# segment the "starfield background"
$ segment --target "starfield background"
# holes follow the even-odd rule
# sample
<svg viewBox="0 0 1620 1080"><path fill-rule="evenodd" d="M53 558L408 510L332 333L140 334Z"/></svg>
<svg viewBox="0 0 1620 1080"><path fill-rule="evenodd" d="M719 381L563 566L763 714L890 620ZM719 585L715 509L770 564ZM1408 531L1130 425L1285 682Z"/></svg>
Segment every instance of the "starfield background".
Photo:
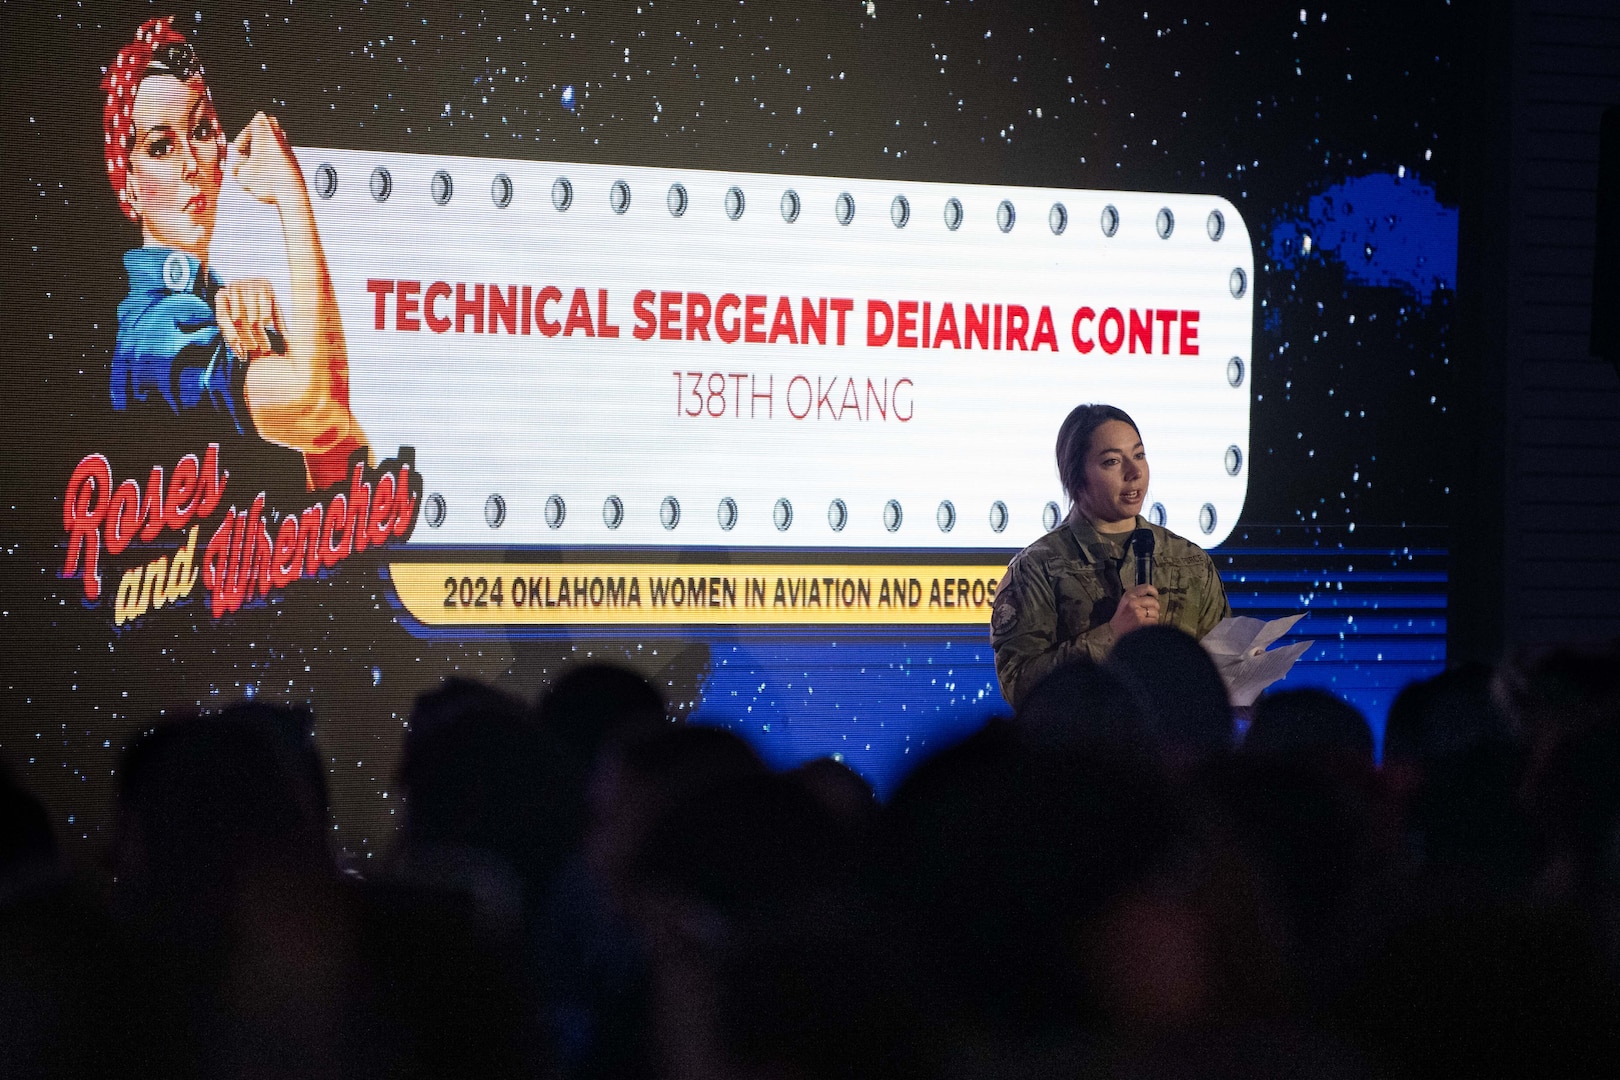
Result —
<svg viewBox="0 0 1620 1080"><path fill-rule="evenodd" d="M1441 0L1385 5L998 3L539 2L478 5L264 0L256 5L5 5L3 78L5 454L0 752L49 803L58 832L92 851L108 834L120 750L160 713L217 707L246 694L311 703L329 760L335 839L356 860L387 844L397 803L388 790L412 697L445 674L468 673L535 695L571 663L621 659L658 678L681 714L738 728L777 763L836 751L887 791L917 758L1003 710L985 636L960 632L740 632L416 639L397 624L387 585L375 568L296 585L271 604L214 622L199 605L164 610L115 633L108 607L85 608L79 582L61 580L61 489L84 453L108 450L120 475L143 475L163 457L113 445L107 383L126 249L140 243L108 190L100 148L100 71L144 19L172 12L193 35L229 135L261 109L277 116L296 145L924 180L1211 192L1240 206L1258 245L1249 499L1237 531L1216 554L1235 607L1257 616L1311 610L1296 632L1319 642L1288 682L1335 687L1379 721L1394 689L1444 660L1446 554L1453 464L1451 318L1456 277L1456 9Z"/></svg>

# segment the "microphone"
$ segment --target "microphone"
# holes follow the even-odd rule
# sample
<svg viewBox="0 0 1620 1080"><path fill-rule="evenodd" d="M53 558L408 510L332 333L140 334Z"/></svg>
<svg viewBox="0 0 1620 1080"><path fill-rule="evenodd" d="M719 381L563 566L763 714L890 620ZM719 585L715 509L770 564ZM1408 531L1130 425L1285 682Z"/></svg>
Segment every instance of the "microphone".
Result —
<svg viewBox="0 0 1620 1080"><path fill-rule="evenodd" d="M1151 529L1143 528L1132 531L1131 543L1136 559L1136 574L1137 584L1151 584L1154 566L1155 537Z"/></svg>

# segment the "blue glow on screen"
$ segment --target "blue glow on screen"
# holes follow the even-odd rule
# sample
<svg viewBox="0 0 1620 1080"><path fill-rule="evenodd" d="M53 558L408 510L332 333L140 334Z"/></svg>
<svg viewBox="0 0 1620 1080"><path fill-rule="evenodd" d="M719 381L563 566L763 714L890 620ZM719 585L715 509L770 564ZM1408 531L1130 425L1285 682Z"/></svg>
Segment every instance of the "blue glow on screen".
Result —
<svg viewBox="0 0 1620 1080"><path fill-rule="evenodd" d="M999 691L988 635L969 627L900 634L855 633L843 636L751 634L709 638L713 668L691 721L726 727L747 738L773 767L787 767L830 753L849 763L885 797L922 758L966 736L993 716L1012 714ZM1213 550L1234 614L1273 620L1303 610L1309 613L1279 645L1311 638L1315 643L1276 689L1321 688L1337 695L1363 711L1380 746L1389 705L1403 685L1438 674L1445 666L1447 556L1444 547L1227 547Z"/></svg>

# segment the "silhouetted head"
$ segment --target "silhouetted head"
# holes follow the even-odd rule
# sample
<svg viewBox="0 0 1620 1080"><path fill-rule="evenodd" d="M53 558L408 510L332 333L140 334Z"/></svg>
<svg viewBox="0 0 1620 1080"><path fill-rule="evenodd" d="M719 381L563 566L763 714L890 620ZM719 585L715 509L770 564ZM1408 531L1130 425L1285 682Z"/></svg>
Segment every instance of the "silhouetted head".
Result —
<svg viewBox="0 0 1620 1080"><path fill-rule="evenodd" d="M820 757L797 766L787 774L808 791L851 832L862 833L872 825L878 810L878 803L872 786L857 772L843 761L830 757Z"/></svg>
<svg viewBox="0 0 1620 1080"><path fill-rule="evenodd" d="M243 701L214 716L193 716L161 725L138 739L124 757L120 795L120 834L114 861L121 889L132 915L152 918L191 934L204 932L185 923L222 916L242 882L256 874L290 872L323 874L331 870L326 843L326 791L313 737L313 717L302 708Z"/></svg>
<svg viewBox="0 0 1620 1080"><path fill-rule="evenodd" d="M1391 706L1385 726L1381 774L1404 835L1406 869L1423 880L1455 888L1460 883L1506 895L1527 885L1541 858L1541 840L1520 796L1526 762L1524 743L1496 697L1493 671L1482 663L1461 666L1404 687Z"/></svg>
<svg viewBox="0 0 1620 1080"><path fill-rule="evenodd" d="M1262 696L1254 706L1253 719L1241 747L1243 754L1289 763L1305 764L1350 763L1372 767L1374 754L1373 737L1369 726L1359 710L1331 693L1313 688L1277 692Z"/></svg>
<svg viewBox="0 0 1620 1080"><path fill-rule="evenodd" d="M953 871L957 849L939 839L961 836L983 818L987 806L1014 771L1021 749L1016 721L994 717L982 727L956 743L938 749L915 766L882 807L875 836L872 868L881 888L895 895L903 908L924 905L928 898L940 894Z"/></svg>
<svg viewBox="0 0 1620 1080"><path fill-rule="evenodd" d="M1148 726L1173 766L1194 766L1227 752L1232 748L1232 716L1225 685L1208 654L1193 637L1174 627L1161 625L1140 629L1121 638L1115 645L1105 666L1135 692Z"/></svg>
<svg viewBox="0 0 1620 1080"><path fill-rule="evenodd" d="M48 866L54 863L56 856L56 844L46 811L40 802L17 784L5 760L0 757L0 881L23 868Z"/></svg>
<svg viewBox="0 0 1620 1080"><path fill-rule="evenodd" d="M1521 654L1503 668L1498 689L1511 714L1524 731L1528 749L1528 765L1522 787L1524 801L1549 841L1554 859L1571 870L1572 884L1578 889L1614 895L1620 888L1620 773L1620 639L1597 647L1566 647Z"/></svg>
<svg viewBox="0 0 1620 1080"><path fill-rule="evenodd" d="M561 796L555 745L522 701L480 683L458 678L420 696L413 711L399 779L406 795L405 840L410 845L430 844L488 853L504 859L531 887L544 883L578 835L579 822L568 815Z"/></svg>
<svg viewBox="0 0 1620 1080"><path fill-rule="evenodd" d="M842 847L842 831L836 820L803 786L788 777L763 773L750 776L736 776L711 784L662 816L636 852L637 879L643 889L698 903L728 924L770 925L804 899L846 877L852 868Z"/></svg>
<svg viewBox="0 0 1620 1080"><path fill-rule="evenodd" d="M1610 899L1620 895L1620 781L1620 724L1612 721L1577 732L1552 751L1530 794L1532 808L1556 854L1569 861L1575 887L1597 898Z"/></svg>
<svg viewBox="0 0 1620 1080"><path fill-rule="evenodd" d="M661 726L667 719L667 705L660 693L645 679L627 668L609 664L587 664L574 669L560 679L542 698L539 709L542 724L569 749L579 754L587 761L592 760L609 738L644 728Z"/></svg>
<svg viewBox="0 0 1620 1080"><path fill-rule="evenodd" d="M1557 747L1591 728L1620 722L1620 640L1598 647L1564 647L1523 651L1501 666L1494 689L1502 706L1530 750L1530 785L1538 784L1537 777Z"/></svg>
<svg viewBox="0 0 1620 1080"><path fill-rule="evenodd" d="M631 910L654 958L653 1009L665 1071L674 1076L755 1075L807 1076L867 1074L838 1067L863 1054L873 1038L874 1017L863 992L878 972L847 960L858 944L835 921L854 876L844 828L796 779L762 772L719 780L665 813L637 849ZM820 1071L833 1060L835 1072Z"/></svg>
<svg viewBox="0 0 1620 1080"><path fill-rule="evenodd" d="M1485 741L1510 739L1509 725L1492 696L1493 669L1483 664L1465 664L1428 679L1408 684L1395 698L1386 721L1383 758L1385 765L1406 764L1428 768L1457 757Z"/></svg>
<svg viewBox="0 0 1620 1080"><path fill-rule="evenodd" d="M1100 755L1126 760L1149 760L1157 757L1153 736L1136 698L1122 680L1111 671L1084 659L1063 664L1045 675L1026 696L1017 714L1020 742L1063 756L1093 757Z"/></svg>
<svg viewBox="0 0 1620 1080"><path fill-rule="evenodd" d="M717 783L766 773L765 766L747 743L729 730L704 726L666 725L615 741L600 755L589 786L589 825L586 837L586 856L594 874L615 893L623 887L633 859L648 834L669 811Z"/></svg>
<svg viewBox="0 0 1620 1080"><path fill-rule="evenodd" d="M403 769L407 773L422 762L413 760L421 756L425 740L434 738L443 730L468 717L508 717L524 708L523 703L510 694L477 680L456 676L443 679L438 685L420 693L414 701L404 745Z"/></svg>
<svg viewBox="0 0 1620 1080"><path fill-rule="evenodd" d="M1157 871L1185 833L1181 807L1146 752L1120 752L1120 742L1053 744L1042 738L1028 739L1023 717L1013 724L998 722L928 760L908 777L883 810L874 862L894 910L898 931L915 935L923 980L968 1022L1013 1031L1073 1031L1098 1017L1099 1004L1088 982L1086 937L1113 904ZM1116 705L1118 726L1129 736L1131 708ZM1074 716L1054 709L1052 724L1082 724Z"/></svg>

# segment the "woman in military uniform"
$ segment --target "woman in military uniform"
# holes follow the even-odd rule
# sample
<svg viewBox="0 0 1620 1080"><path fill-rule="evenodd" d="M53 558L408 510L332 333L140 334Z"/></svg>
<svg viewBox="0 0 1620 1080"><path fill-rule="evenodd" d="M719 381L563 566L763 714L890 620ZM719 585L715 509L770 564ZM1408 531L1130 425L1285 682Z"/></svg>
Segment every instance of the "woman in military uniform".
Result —
<svg viewBox="0 0 1620 1080"><path fill-rule="evenodd" d="M1149 468L1140 433L1130 416L1114 406L1087 404L1074 408L1059 429L1056 451L1060 480L1073 505L1066 521L1015 556L995 593L991 636L1002 693L1015 709L1045 673L1071 659L1104 660L1117 638L1144 626L1166 624L1201 638L1231 613L1212 559L1195 544L1139 516L1149 485ZM1127 549L1133 530L1152 529L1155 559L1152 581L1137 582L1135 562Z"/></svg>
<svg viewBox="0 0 1620 1080"><path fill-rule="evenodd" d="M301 170L276 120L259 112L234 142L233 175L248 193L279 211L291 274L290 319L281 311L270 283L261 279L224 283L208 266L228 148L200 65L186 37L163 17L146 22L109 67L102 84L104 149L109 180L126 216L141 227L143 245L124 254L131 290L119 307L111 384L113 410L158 419L144 429L193 442L220 442L238 473L268 454L289 457L303 474L299 488L319 489L343 480L350 457L367 446L365 437L349 408L346 345L338 307Z"/></svg>

